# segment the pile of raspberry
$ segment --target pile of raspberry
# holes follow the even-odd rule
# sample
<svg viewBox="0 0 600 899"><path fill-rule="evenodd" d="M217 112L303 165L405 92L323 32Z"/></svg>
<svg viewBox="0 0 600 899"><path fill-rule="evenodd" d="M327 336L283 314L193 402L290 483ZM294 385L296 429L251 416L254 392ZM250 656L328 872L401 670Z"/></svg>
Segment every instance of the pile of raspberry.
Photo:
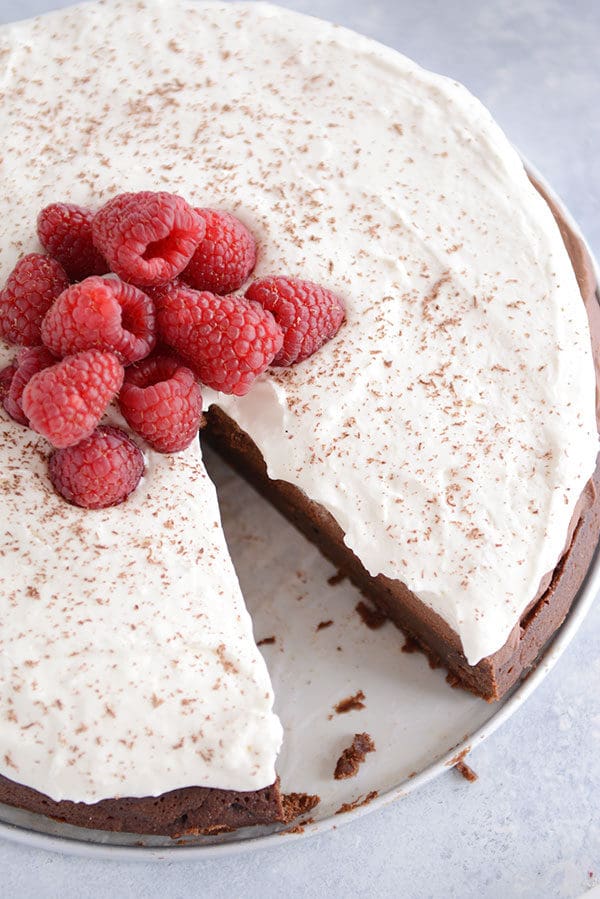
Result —
<svg viewBox="0 0 600 899"><path fill-rule="evenodd" d="M30 253L17 263L0 295L0 339L20 347L12 363L0 371L0 402L12 419L44 436L54 449L49 458L49 475L55 490L71 503L94 510L123 502L137 486L144 471L144 457L138 445L123 429L101 424L108 408L115 400L129 427L157 452L172 453L185 449L195 439L202 422L201 383L224 393L244 395L267 366L290 366L309 357L337 333L344 319L344 305L338 296L315 283L288 277L269 277L253 281L243 295L237 293L249 279L258 258L255 239L242 222L227 212L192 207L182 197L164 192L121 193L96 211L61 202L45 207L38 216L37 232L45 253Z"/></svg>

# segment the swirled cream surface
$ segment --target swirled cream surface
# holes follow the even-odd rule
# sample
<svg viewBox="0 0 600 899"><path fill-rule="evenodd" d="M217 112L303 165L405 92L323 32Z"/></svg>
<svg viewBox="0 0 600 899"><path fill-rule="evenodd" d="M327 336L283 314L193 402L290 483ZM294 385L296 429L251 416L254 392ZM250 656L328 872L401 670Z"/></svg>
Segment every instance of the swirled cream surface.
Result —
<svg viewBox="0 0 600 899"><path fill-rule="evenodd" d="M246 398L211 396L257 442L272 476L295 483L334 514L350 546L371 573L401 579L457 632L471 664L501 647L563 549L573 509L594 468L597 446L590 334L574 273L549 210L527 179L521 161L488 113L463 87L351 32L262 3L140 2L88 4L0 30L2 112L0 273L4 279L20 254L36 249L35 214L56 199L96 206L121 190L156 189L177 191L195 204L226 209L240 216L260 242L257 275L286 274L318 281L342 294L348 319L335 339L302 365L266 372ZM196 449L171 457L151 457L144 485L124 506L102 513L82 513L54 498L43 469L41 441L3 419L1 436L2 506L0 577L2 605L0 772L58 798L86 799L156 793L189 783L250 789L271 783L280 735L264 666L256 650L223 540L215 500Z"/></svg>

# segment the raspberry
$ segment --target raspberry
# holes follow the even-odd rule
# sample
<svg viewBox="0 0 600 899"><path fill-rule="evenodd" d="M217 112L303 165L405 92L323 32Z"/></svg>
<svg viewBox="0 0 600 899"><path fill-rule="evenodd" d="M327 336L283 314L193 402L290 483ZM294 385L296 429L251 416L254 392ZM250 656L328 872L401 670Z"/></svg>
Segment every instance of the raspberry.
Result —
<svg viewBox="0 0 600 899"><path fill-rule="evenodd" d="M182 279L197 290L205 290L222 295L228 294L240 288L248 278L256 263L256 245L253 236L239 219L226 212L209 209L195 209L203 219L206 227L205 233L188 265L182 274Z"/></svg>
<svg viewBox="0 0 600 899"><path fill-rule="evenodd" d="M308 358L337 333L345 317L345 308L342 300L332 292L314 283L292 278L272 277L254 281L245 293L246 298L257 302L272 313L284 333L283 347L271 364L278 366L288 366Z"/></svg>
<svg viewBox="0 0 600 899"><path fill-rule="evenodd" d="M153 301L138 288L112 277L106 278L94 276L68 288L55 302L46 315L42 324L41 332L44 343L58 356L64 356L90 349L99 349L112 352L125 364L140 360L150 353L155 343L155 314Z"/></svg>
<svg viewBox="0 0 600 899"><path fill-rule="evenodd" d="M143 286L153 286L163 284L177 276L189 262L205 231L204 221L184 199L176 195L163 192L122 193L111 200L96 213L92 226L94 244L107 259L112 271L125 280Z"/></svg>
<svg viewBox="0 0 600 899"><path fill-rule="evenodd" d="M200 390L192 370L181 365L174 357L162 355L152 357L128 369L119 398L121 412L131 428L144 438L156 450L163 453L177 452L189 446L197 434L202 416L202 400Z"/></svg>
<svg viewBox="0 0 600 899"><path fill-rule="evenodd" d="M37 253L32 253L22 258L17 264L10 275L5 287L0 293L0 336L10 343L31 346L41 343L40 328L43 317L56 298L70 285L66 274L58 262L49 256Z"/></svg>
<svg viewBox="0 0 600 899"><path fill-rule="evenodd" d="M56 491L72 504L90 509L99 509L121 504L137 486L144 471L144 459L140 450L124 431L110 426L102 426L74 446L57 450L50 456L49 467L50 479Z"/></svg>
<svg viewBox="0 0 600 899"><path fill-rule="evenodd" d="M37 221L37 231L40 242L46 251L59 262L71 280L78 281L93 275L101 275L109 272L109 266L99 251L95 248L92 238L92 221L94 214L91 210L76 205L64 203L55 203L46 207L39 213Z"/></svg>
<svg viewBox="0 0 600 899"><path fill-rule="evenodd" d="M22 398L25 387L34 375L56 363L56 358L44 347L22 348L17 355L15 362L15 372L10 384L8 392L3 401L4 408L13 419L24 426L29 426L29 421L22 408Z"/></svg>
<svg viewBox="0 0 600 899"><path fill-rule="evenodd" d="M247 393L256 377L265 370L282 346L283 334L270 313L259 306L242 298L232 296L220 297L208 292L198 292L176 281L154 292L159 334L193 369L203 383L219 391L240 396Z"/></svg>
<svg viewBox="0 0 600 899"><path fill-rule="evenodd" d="M90 350L67 358L33 376L23 392L22 405L31 427L46 438L55 446L61 448L73 445L91 434L99 422L108 405L120 388L123 380L124 370L114 354L95 350Z"/></svg>
<svg viewBox="0 0 600 899"><path fill-rule="evenodd" d="M18 366L15 361L7 366L0 370L0 403L3 404L5 399L8 395L13 378Z"/></svg>

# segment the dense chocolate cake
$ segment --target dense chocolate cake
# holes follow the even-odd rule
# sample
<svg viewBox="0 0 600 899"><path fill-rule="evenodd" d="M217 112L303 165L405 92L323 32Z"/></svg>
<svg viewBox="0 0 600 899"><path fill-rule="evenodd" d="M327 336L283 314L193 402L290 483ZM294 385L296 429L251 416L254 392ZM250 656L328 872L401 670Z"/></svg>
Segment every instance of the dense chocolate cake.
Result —
<svg viewBox="0 0 600 899"><path fill-rule="evenodd" d="M563 620L589 567L600 529L595 408L598 318L593 270L582 242L561 215L530 183L517 155L484 108L465 89L358 35L266 4L110 0L74 8L0 30L0 56L6 68L0 185L6 229L0 244L0 275L3 282L20 254L35 250L30 224L42 205L65 198L93 209L123 190L168 190L238 215L259 240L258 278L282 270L338 290L347 305L346 323L322 352L290 369L270 369L242 399L206 391L207 438L428 654L447 667L454 682L489 700L498 699L530 668ZM221 528L216 497L197 446L171 457L148 452L148 477L124 505L91 513L64 504L42 474L48 450L41 438L0 421L3 511L0 545L2 619L0 685L0 800L85 827L159 834L212 832L285 818L274 765L282 736L266 666L257 648ZM9 347L0 344L1 365L11 358Z"/></svg>

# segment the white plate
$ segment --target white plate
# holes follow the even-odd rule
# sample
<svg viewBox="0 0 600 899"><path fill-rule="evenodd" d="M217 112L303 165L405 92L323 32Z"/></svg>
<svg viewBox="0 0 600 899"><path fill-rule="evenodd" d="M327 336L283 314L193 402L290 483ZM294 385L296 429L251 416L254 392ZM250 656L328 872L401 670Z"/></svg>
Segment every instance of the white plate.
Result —
<svg viewBox="0 0 600 899"><path fill-rule="evenodd" d="M208 449L205 460L219 491L224 526L258 640L274 636L276 642L262 647L274 683L277 710L284 724L285 738L278 765L283 791L316 793L322 798L301 833L281 833L286 827L250 828L213 838L191 838L178 844L167 838L89 831L53 822L45 817L0 805L0 835L32 846L85 856L133 859L168 857L172 861L230 853L268 846L333 828L403 796L447 770L459 753L477 746L517 709L544 679L579 628L600 586L600 564L597 556L567 619L534 672L503 701L492 705L447 685L444 670L431 670L424 655L402 653L403 635L388 621L380 630L369 630L354 610L361 594L346 581L331 586L327 581L336 572L302 536ZM377 745L354 778L337 782L332 776L337 758L357 732L368 731ZM364 709L336 715L334 704L360 690L365 694ZM371 793L377 794L369 803L338 815L335 811ZM332 620L331 626L317 630L318 623Z"/></svg>

